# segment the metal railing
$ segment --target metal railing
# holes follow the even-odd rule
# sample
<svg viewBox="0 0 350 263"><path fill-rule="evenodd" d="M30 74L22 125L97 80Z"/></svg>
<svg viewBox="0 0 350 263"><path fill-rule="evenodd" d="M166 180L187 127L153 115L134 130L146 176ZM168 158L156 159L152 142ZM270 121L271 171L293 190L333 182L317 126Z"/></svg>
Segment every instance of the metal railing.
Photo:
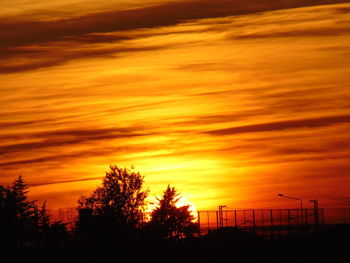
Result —
<svg viewBox="0 0 350 263"><path fill-rule="evenodd" d="M225 227L235 227L242 230L254 232L260 235L269 237L274 236L279 236L298 233L302 233L335 224L350 224L350 208L326 208L284 209L244 209L230 210L223 207L217 211L197 211L198 234L202 235L206 234L214 230ZM69 228L73 228L78 216L78 212L75 206L63 209L49 211L53 220L60 220L68 224ZM145 223L150 219L150 214L145 212Z"/></svg>
<svg viewBox="0 0 350 263"><path fill-rule="evenodd" d="M295 234L314 231L314 230L325 224L324 210L323 208L313 209L305 208L307 209L255 209L233 210L205 211L198 211L198 217L199 235L206 234L214 230L225 227L232 227L249 231L254 232L259 235L272 237L290 234Z"/></svg>

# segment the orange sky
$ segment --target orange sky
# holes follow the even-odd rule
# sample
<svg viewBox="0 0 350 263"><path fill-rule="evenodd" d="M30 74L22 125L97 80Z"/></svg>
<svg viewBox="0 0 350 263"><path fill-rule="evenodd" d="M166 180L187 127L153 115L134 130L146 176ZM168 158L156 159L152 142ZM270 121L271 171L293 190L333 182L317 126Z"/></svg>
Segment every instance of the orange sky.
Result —
<svg viewBox="0 0 350 263"><path fill-rule="evenodd" d="M217 0L170 1L162 0L114 0L104 4L94 1L80 0L51 2L47 1L3 0L0 12L0 159L0 184L9 184L20 174L30 185L31 198L46 200L52 209L74 205L80 194L88 193L96 187L111 163L125 167L133 166L145 176L145 187L151 190L151 197L161 194L168 184L174 186L199 209L216 209L220 203L232 208L261 208L298 207L298 202L277 197L277 193L303 198L306 202L311 199L318 199L321 206L350 206L350 87L350 4L343 1L292 0L288 1L262 0Z"/></svg>

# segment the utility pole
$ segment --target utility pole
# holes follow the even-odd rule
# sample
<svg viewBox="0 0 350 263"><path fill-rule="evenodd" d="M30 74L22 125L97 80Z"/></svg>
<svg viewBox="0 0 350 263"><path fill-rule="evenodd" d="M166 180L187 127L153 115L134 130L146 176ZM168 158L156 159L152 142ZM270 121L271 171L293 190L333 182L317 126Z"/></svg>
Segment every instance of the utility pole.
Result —
<svg viewBox="0 0 350 263"><path fill-rule="evenodd" d="M314 222L316 226L319 224L319 213L318 204L318 200L314 199L316 200L311 200L309 201L314 203Z"/></svg>

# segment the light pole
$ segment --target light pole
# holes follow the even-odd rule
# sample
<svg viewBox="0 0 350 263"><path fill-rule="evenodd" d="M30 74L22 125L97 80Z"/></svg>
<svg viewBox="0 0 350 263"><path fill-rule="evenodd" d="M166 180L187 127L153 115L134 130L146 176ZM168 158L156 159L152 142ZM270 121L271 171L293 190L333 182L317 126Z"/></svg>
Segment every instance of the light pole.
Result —
<svg viewBox="0 0 350 263"><path fill-rule="evenodd" d="M301 198L298 198L294 197L283 195L285 194L276 194L280 197L288 198L289 199L298 200L300 201L301 213L301 223L304 224L304 218L303 203Z"/></svg>
<svg viewBox="0 0 350 263"><path fill-rule="evenodd" d="M299 200L300 202L301 209L303 209L303 204L302 199L294 197L287 196L283 194L278 194L278 196L286 198L295 200Z"/></svg>
<svg viewBox="0 0 350 263"><path fill-rule="evenodd" d="M225 206L227 205L219 205L219 227L222 228L223 226L223 208L227 207Z"/></svg>

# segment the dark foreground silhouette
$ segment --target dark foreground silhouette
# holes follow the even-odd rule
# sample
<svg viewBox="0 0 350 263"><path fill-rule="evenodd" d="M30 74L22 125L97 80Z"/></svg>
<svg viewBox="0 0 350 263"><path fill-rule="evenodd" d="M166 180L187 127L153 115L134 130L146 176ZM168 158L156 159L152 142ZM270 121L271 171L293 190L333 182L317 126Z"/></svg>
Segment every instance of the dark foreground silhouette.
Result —
<svg viewBox="0 0 350 263"><path fill-rule="evenodd" d="M1 256L8 259L4 262L21 262L31 260L35 262L143 262L147 261L154 262L273 262L347 262L348 256L350 229L348 225L337 225L307 237L288 237L276 240L264 240L252 235L233 228L219 229L203 237L183 239L176 243L142 237L122 240L118 243L110 244L105 247L98 247L92 248L77 240L70 240L62 247L46 247L33 249L29 247L23 247L4 251Z"/></svg>
<svg viewBox="0 0 350 263"><path fill-rule="evenodd" d="M347 262L349 254L350 225L325 226L315 232L303 235L291 235L268 240L238 228L230 227L221 228L202 236L198 236L198 228L187 206L177 206L179 195L175 188L168 186L162 196L158 200L158 204L151 214L149 219L145 220L143 209L148 192L142 189L143 177L138 173L112 165L100 185L89 197L82 196L78 201L79 214L73 228L68 230L66 223L59 221L50 222L45 203L39 208L36 201L29 201L27 197L27 186L21 176L10 186L0 186L0 262L109 262L142 262L146 261L157 262Z"/></svg>

